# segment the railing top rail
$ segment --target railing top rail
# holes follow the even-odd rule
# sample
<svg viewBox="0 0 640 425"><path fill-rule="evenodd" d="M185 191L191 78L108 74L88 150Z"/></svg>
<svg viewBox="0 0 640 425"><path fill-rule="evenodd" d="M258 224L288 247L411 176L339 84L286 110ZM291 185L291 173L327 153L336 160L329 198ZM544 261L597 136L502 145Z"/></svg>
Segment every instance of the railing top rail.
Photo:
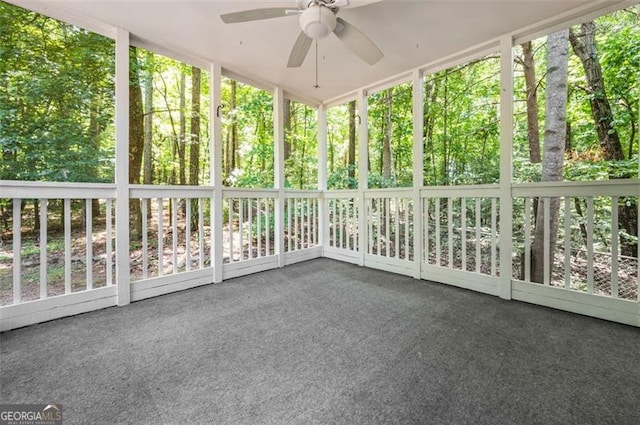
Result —
<svg viewBox="0 0 640 425"><path fill-rule="evenodd" d="M516 184L512 186L512 197L537 196L640 196L640 179L612 179L614 180L594 181L577 181L555 182L547 182Z"/></svg>
<svg viewBox="0 0 640 425"><path fill-rule="evenodd" d="M286 189L284 193L285 198L320 198L323 192L319 190L305 189Z"/></svg>
<svg viewBox="0 0 640 425"><path fill-rule="evenodd" d="M230 198L273 198L277 197L279 192L278 189L261 189L239 188L222 188L223 197Z"/></svg>
<svg viewBox="0 0 640 425"><path fill-rule="evenodd" d="M0 180L0 198L37 199L35 198L58 199L85 199L114 198L116 187L114 184L67 182L18 181L6 180Z"/></svg>
<svg viewBox="0 0 640 425"><path fill-rule="evenodd" d="M457 198L472 197L499 197L500 193L499 192L500 189L498 185L489 184L491 185L439 186L423 187L420 190L421 197L453 197Z"/></svg>
<svg viewBox="0 0 640 425"><path fill-rule="evenodd" d="M130 185L129 194L130 198L141 198L145 199L150 198L206 198L212 196L214 188L211 186L187 186L165 185L160 185L156 186L152 185Z"/></svg>
<svg viewBox="0 0 640 425"><path fill-rule="evenodd" d="M358 196L358 189L340 189L338 190L331 190L323 191L322 194L323 197L329 199L350 198L354 198Z"/></svg>

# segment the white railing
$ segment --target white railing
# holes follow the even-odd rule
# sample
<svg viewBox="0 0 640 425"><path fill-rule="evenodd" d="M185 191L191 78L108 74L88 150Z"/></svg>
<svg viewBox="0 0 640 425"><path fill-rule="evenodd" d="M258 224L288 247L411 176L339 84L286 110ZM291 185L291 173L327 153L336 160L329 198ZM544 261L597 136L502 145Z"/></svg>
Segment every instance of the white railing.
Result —
<svg viewBox="0 0 640 425"><path fill-rule="evenodd" d="M367 191L365 195L367 223L368 227L367 234L366 253L374 256L406 261L412 261L414 256L413 241L414 217L414 208L411 189L384 189Z"/></svg>
<svg viewBox="0 0 640 425"><path fill-rule="evenodd" d="M223 262L228 263L236 263L276 255L275 246L275 204L278 194L278 190L263 190L225 189L223 203L224 218L223 233Z"/></svg>
<svg viewBox="0 0 640 425"><path fill-rule="evenodd" d="M114 285L114 229L115 189L113 185L88 184L60 184L25 182L4 182L0 199L6 208L3 214L11 210L11 225L4 216L0 235L12 235L11 242L2 240L0 259L0 305L20 304L29 301L42 300L55 296L83 292Z"/></svg>
<svg viewBox="0 0 640 425"><path fill-rule="evenodd" d="M316 191L295 191L287 190L285 194L284 206L285 216L284 234L285 240L284 244L285 252L292 252L314 247L319 245L319 204L320 192Z"/></svg>
<svg viewBox="0 0 640 425"><path fill-rule="evenodd" d="M214 188L208 187L178 186L151 186L135 185L130 187L130 207L138 204L140 217L129 217L130 223L134 223L130 236L130 275L132 281L136 281L194 271L211 267L211 255L213 243L211 236L211 196ZM135 233L135 222L141 218L139 234Z"/></svg>
<svg viewBox="0 0 640 425"><path fill-rule="evenodd" d="M127 266L127 253L116 252L116 190L114 185L19 182L2 182L0 198L0 295L4 329L116 304L118 297L116 289L130 286L131 301L212 282L267 269L322 255L498 295L498 285L511 285L511 297L640 326L637 239L623 230L621 210L633 204L638 215L639 180L622 181L513 185L511 199L495 185L335 191L260 190L223 188L219 193L211 187L129 186L131 232L128 258L129 274L117 273L130 279L115 286L116 263ZM537 210L544 230L543 276L538 284L532 277L532 260ZM503 198L512 203L514 228L512 244L502 240L499 214ZM558 243L551 247L551 199L559 200ZM511 276L501 276L500 249L509 250L501 258L512 256ZM143 217L138 227L135 215Z"/></svg>
<svg viewBox="0 0 640 425"><path fill-rule="evenodd" d="M639 190L637 181L605 181L601 182L571 182L519 185L514 186L514 214L518 214L525 226L514 233L514 279L528 283L534 283L620 299L638 301L638 239L629 233L637 233L638 229L624 229L620 219L626 216L637 216ZM536 213L540 216L537 222L544 224L544 232L538 232L537 237L542 239L542 254L534 255L534 244L536 236ZM557 243L552 246L551 229L554 206L557 210ZM542 276L534 270L536 257L542 261Z"/></svg>
<svg viewBox="0 0 640 425"><path fill-rule="evenodd" d="M421 189L423 229L424 234L423 263L434 266L492 276L499 276L499 222L498 218L499 202L498 188L494 186L458 186L454 187L428 188Z"/></svg>
<svg viewBox="0 0 640 425"><path fill-rule="evenodd" d="M359 229L359 207L357 193L356 191L331 191L324 194L326 201L328 221L326 231L326 242L328 248L347 251L357 253L359 249L359 237L361 237Z"/></svg>

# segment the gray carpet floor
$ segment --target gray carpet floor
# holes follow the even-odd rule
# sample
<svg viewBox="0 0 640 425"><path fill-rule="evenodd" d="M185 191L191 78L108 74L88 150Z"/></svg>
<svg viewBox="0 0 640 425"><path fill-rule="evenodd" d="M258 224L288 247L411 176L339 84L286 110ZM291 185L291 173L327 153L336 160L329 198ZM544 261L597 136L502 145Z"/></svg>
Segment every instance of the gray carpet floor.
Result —
<svg viewBox="0 0 640 425"><path fill-rule="evenodd" d="M61 403L66 424L146 423L151 424L545 424L640 424L640 329L494 297L329 260L319 259L199 288L15 330L1 334L1 403Z"/></svg>

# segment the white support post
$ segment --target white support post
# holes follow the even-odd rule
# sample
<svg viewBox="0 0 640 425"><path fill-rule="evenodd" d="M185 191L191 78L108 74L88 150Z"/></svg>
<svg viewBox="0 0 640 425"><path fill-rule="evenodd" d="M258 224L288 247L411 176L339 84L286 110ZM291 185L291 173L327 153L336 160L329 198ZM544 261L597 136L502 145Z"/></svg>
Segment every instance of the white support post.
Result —
<svg viewBox="0 0 640 425"><path fill-rule="evenodd" d="M121 306L128 305L130 301L129 242L129 114L129 32L118 28L116 35L116 74L115 83L116 89L115 100L115 113L116 141L115 158L116 210L116 266L117 304Z"/></svg>
<svg viewBox="0 0 640 425"><path fill-rule="evenodd" d="M210 249L211 261L210 263L213 268L213 283L221 283L223 279L223 197L222 170L222 124L221 117L222 113L221 92L221 85L222 71L219 64L211 64L210 69L210 130L209 150L211 157L209 170L210 176L210 183L214 188L211 200L210 211L211 245ZM233 254L230 251L230 260Z"/></svg>
<svg viewBox="0 0 640 425"><path fill-rule="evenodd" d="M359 120L358 133L358 209L359 213L358 220L358 228L362 230L368 229L367 222L370 218L367 216L366 205L364 196L368 186L368 112L367 95L364 90L359 90L357 96L357 104ZM370 238L370 234L359 234L358 253L358 265L364 266L365 251L367 242Z"/></svg>
<svg viewBox="0 0 640 425"><path fill-rule="evenodd" d="M328 241L329 217L328 200L324 198L324 194L327 190L327 112L324 105L320 105L317 112L318 144L318 188L321 193L321 199L318 200L318 239L317 244L322 247L323 252L323 256L326 249Z"/></svg>
<svg viewBox="0 0 640 425"><path fill-rule="evenodd" d="M512 174L513 118L513 41L511 36L503 36L500 42L501 74L500 117L500 190L499 214L500 218L499 239L500 254L499 267L500 272L498 294L502 299L511 299L512 259L512 240L513 202L511 194Z"/></svg>
<svg viewBox="0 0 640 425"><path fill-rule="evenodd" d="M423 225L422 221L423 213L423 204L420 198L420 189L423 185L424 136L423 132L424 122L424 99L423 74L419 70L415 70L413 76L413 194L412 192L414 210L413 217L414 234L413 235L413 276L416 280L421 278L421 269L423 254Z"/></svg>
<svg viewBox="0 0 640 425"><path fill-rule="evenodd" d="M274 114L274 187L279 190L275 202L275 218L274 222L275 246L275 252L278 257L278 266L282 268L285 264L284 224L284 205L285 201L284 184L285 177L284 171L284 93L281 87L276 87L273 92Z"/></svg>

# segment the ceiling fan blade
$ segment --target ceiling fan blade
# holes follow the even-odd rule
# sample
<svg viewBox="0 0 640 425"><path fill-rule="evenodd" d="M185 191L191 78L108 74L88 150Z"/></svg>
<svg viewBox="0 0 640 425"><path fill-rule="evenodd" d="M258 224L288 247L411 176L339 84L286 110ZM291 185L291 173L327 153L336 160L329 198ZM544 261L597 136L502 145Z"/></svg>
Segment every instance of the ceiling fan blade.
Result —
<svg viewBox="0 0 640 425"><path fill-rule="evenodd" d="M364 61L371 65L375 64L384 56L381 50L364 34L352 25L338 17L336 27L334 30L334 34L351 50Z"/></svg>
<svg viewBox="0 0 640 425"><path fill-rule="evenodd" d="M313 40L309 37L302 31L301 31L294 45L290 54L287 66L289 68L293 68L300 67L305 59L312 44Z"/></svg>
<svg viewBox="0 0 640 425"><path fill-rule="evenodd" d="M228 24L268 19L289 16L288 12L292 8L264 8L260 9L256 9L224 14L220 16L223 22Z"/></svg>

